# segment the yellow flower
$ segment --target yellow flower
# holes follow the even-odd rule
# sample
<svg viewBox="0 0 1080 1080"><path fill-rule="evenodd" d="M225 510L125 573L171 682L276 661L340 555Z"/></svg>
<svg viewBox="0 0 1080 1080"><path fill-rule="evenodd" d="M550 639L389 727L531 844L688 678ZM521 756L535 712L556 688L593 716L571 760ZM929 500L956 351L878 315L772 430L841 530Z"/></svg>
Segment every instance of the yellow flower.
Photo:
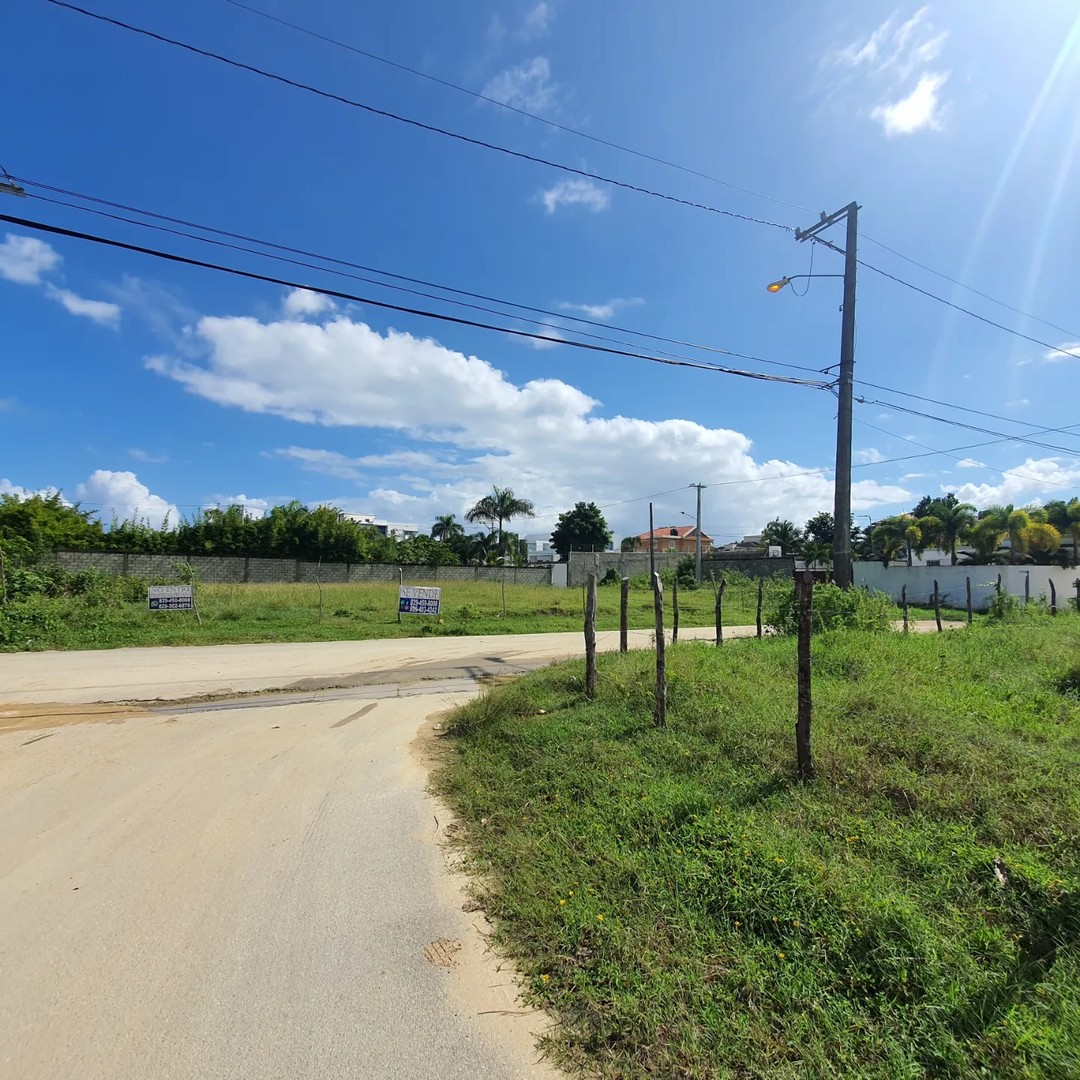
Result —
<svg viewBox="0 0 1080 1080"><path fill-rule="evenodd" d="M574 890L570 890L568 894L571 898L574 894Z"/></svg>
<svg viewBox="0 0 1080 1080"><path fill-rule="evenodd" d="M799 928L800 924L801 923L797 920L792 920L792 926L796 928Z"/></svg>
<svg viewBox="0 0 1080 1080"><path fill-rule="evenodd" d="M786 958L786 954L784 952L778 951L776 955L782 960Z"/></svg>
<svg viewBox="0 0 1080 1080"><path fill-rule="evenodd" d="M541 974L541 981L546 984L546 983L550 982L551 976L548 974Z"/></svg>
<svg viewBox="0 0 1080 1080"><path fill-rule="evenodd" d="M567 901L565 900L567 899L560 899L559 902L560 906L565 905Z"/></svg>
<svg viewBox="0 0 1080 1080"><path fill-rule="evenodd" d="M597 917L597 921L602 922L604 921L604 915L602 914L598 914Z"/></svg>
<svg viewBox="0 0 1080 1080"><path fill-rule="evenodd" d="M741 922L739 920L735 920L734 925L735 927L739 927L741 926Z"/></svg>

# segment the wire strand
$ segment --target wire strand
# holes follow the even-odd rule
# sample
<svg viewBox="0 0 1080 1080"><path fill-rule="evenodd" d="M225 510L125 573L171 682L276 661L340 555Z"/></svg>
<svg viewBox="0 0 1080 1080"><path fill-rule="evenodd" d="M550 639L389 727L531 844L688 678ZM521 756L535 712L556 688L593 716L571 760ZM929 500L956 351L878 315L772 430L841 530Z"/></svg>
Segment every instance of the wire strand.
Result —
<svg viewBox="0 0 1080 1080"><path fill-rule="evenodd" d="M59 235L155 257L180 264L213 270L248 279L274 284L293 289L301 289L336 298L439 321L536 340L551 341L549 336L446 314L408 307L328 288L240 269L65 228L0 213L0 221L54 235ZM566 346L605 354L645 360L667 366L692 368L769 382L810 387L824 390L829 388L829 384L818 381L748 371L700 362L672 359L573 340L563 340Z"/></svg>
<svg viewBox="0 0 1080 1080"><path fill-rule="evenodd" d="M788 232L794 232L793 227L777 222L698 202L599 174L443 128L337 94L191 44L87 9L64 0L45 0L50 4L157 41L323 98L422 130L594 181L726 217L766 226Z"/></svg>

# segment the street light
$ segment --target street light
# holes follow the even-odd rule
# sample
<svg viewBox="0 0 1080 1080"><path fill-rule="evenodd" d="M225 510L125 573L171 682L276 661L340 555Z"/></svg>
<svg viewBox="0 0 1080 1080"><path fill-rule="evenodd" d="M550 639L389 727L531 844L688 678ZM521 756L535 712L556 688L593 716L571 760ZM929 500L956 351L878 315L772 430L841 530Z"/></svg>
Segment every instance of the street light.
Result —
<svg viewBox="0 0 1080 1080"><path fill-rule="evenodd" d="M855 313L857 257L857 227L858 203L852 202L832 215L822 213L819 221L807 229L795 229L795 239L800 242L808 240L820 243L845 256L844 275L798 275L782 278L767 285L767 289L772 295L778 293L795 278L830 277L844 277L839 374L836 387L838 400L834 500L834 524L833 578L844 590L852 585L851 533L847 526L851 515L851 456L855 336ZM821 237L821 233L842 220L846 222L846 241L843 249Z"/></svg>

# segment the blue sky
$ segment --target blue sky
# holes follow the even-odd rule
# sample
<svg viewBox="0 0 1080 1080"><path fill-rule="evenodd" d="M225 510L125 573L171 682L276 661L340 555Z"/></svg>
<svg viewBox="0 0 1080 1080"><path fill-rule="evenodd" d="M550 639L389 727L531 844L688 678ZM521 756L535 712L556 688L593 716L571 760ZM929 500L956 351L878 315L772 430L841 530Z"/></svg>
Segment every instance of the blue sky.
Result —
<svg viewBox="0 0 1080 1080"><path fill-rule="evenodd" d="M858 200L862 259L1064 351L1063 355L987 326L863 269L859 280L857 378L1014 418L990 421L872 390L865 393L1013 434L1074 423L1080 216L1080 13L1072 0L1043 0L1034 20L1015 3L886 4L544 3L351 5L340 0L251 0L265 11L532 112L782 200L769 201L579 138L266 21L221 0L149 6L129 0L86 0L92 9L412 118L676 196L795 227ZM428 526L436 513L461 511L495 483L537 503L536 535L579 498L603 503L617 534L644 530L649 493L679 489L656 500L658 522L694 509L689 483L706 482L704 527L720 540L756 530L776 514L800 521L831 504L835 400L824 392L584 352L303 294L0 224L0 294L6 362L0 396L0 491L58 488L104 514L160 516L240 500L256 507L296 497ZM419 278L567 313L584 312L639 330L820 369L838 360L840 282L816 280L805 297L766 294L767 281L808 271L810 252L788 233L595 183L371 116L34 0L20 0L0 12L6 55L0 83L7 109L0 162L13 175ZM1009 441L955 455L875 462L990 439L873 404L856 406L854 511L877 517L946 489L978 502L1030 502L1080 493L1076 433L1044 435L1059 451ZM454 313L446 304L137 228L40 201L0 195L0 211L359 294ZM868 236L1054 325L1027 319L902 261ZM814 272L839 273L840 257L819 247ZM572 329L553 319L553 338Z"/></svg>

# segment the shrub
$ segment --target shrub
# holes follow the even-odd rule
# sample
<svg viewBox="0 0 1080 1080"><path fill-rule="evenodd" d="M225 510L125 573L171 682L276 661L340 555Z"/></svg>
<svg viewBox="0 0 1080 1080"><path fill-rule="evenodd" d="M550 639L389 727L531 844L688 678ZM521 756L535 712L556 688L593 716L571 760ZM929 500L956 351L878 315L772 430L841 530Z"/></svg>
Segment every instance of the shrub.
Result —
<svg viewBox="0 0 1080 1080"><path fill-rule="evenodd" d="M814 585L812 626L815 633L841 629L853 629L880 632L890 629L898 611L890 597L883 593L859 588L843 589L831 582ZM785 590L769 618L769 625L776 632L782 634L795 634L798 627L798 611L794 590Z"/></svg>

